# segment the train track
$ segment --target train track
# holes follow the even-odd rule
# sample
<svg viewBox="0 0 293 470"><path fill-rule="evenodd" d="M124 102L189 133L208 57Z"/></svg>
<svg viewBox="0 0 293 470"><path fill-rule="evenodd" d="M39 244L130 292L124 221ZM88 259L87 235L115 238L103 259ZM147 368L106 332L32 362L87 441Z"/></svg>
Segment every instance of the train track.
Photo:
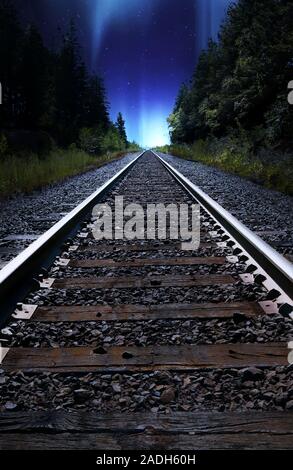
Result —
<svg viewBox="0 0 293 470"><path fill-rule="evenodd" d="M288 361L288 344L292 338L292 265L153 152L144 152L4 268L0 273L1 319L3 323L1 334L0 417L0 449L290 449L293 443L293 373ZM135 203L145 208L150 203L201 205L201 246L191 251L182 250L181 240L96 240L93 231L95 220L91 211L98 202L113 208L116 196L123 196L125 205Z"/></svg>

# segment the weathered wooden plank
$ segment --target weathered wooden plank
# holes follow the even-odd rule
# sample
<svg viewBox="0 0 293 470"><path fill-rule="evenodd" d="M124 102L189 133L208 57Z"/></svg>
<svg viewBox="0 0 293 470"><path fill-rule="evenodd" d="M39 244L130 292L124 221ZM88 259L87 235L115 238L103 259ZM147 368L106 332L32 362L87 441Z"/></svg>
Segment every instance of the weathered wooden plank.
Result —
<svg viewBox="0 0 293 470"><path fill-rule="evenodd" d="M142 244L141 243L129 244L131 243L119 244L120 243L114 244L100 243L98 242L87 245L83 245L79 247L79 251L92 252L113 252L121 250L125 252L145 252L149 251L170 250L181 250L181 243L168 241L164 242L150 242ZM213 242L206 242L200 241L200 248L205 249L213 248L217 245Z"/></svg>
<svg viewBox="0 0 293 470"><path fill-rule="evenodd" d="M129 268L133 267L156 266L182 266L205 265L223 265L226 261L224 257L176 257L174 258L152 259L153 258L145 259L137 259L129 261L125 260L121 261L117 261L110 259L96 259L74 260L70 260L69 266L76 268L100 268L104 267L119 268L124 267Z"/></svg>
<svg viewBox="0 0 293 470"><path fill-rule="evenodd" d="M225 344L205 345L163 346L159 345L144 347L112 347L107 350L100 348L79 347L57 348L11 348L3 361L2 366L6 371L17 370L69 372L80 371L108 371L167 370L193 370L201 368L240 368L250 366L266 367L271 366L287 365L288 348L286 343L266 343L264 344Z"/></svg>
<svg viewBox="0 0 293 470"><path fill-rule="evenodd" d="M197 304L167 304L146 306L144 305L133 305L103 306L60 306L38 307L34 314L29 321L48 322L55 322L66 321L70 322L79 321L137 321L167 319L190 319L197 318L201 319L224 318L232 318L236 312L251 317L264 314L264 312L257 303L249 302L237 302L239 303Z"/></svg>
<svg viewBox="0 0 293 470"><path fill-rule="evenodd" d="M138 288L149 288L172 287L187 287L200 286L233 284L237 281L230 275L196 275L175 275L141 277L137 276L113 277L88 277L56 279L52 286L53 288L64 289L74 288L89 289L103 289Z"/></svg>
<svg viewBox="0 0 293 470"><path fill-rule="evenodd" d="M247 433L291 434L293 437L293 412L189 412L176 412L169 415L159 415L151 413L100 413L79 411L71 412L51 410L53 411L25 412L8 412L0 413L0 433L13 432L21 432L42 433L51 432L60 433L64 432L95 433L103 432L128 433L148 432L170 434L187 434L192 432L198 434Z"/></svg>
<svg viewBox="0 0 293 470"><path fill-rule="evenodd" d="M293 443L293 439L292 435L249 434L217 434L193 435L179 434L175 435L138 433L134 434L101 434L103 433L94 434L66 433L53 435L47 434L12 434L0 434L0 450L106 450L175 450L272 450L292 450Z"/></svg>

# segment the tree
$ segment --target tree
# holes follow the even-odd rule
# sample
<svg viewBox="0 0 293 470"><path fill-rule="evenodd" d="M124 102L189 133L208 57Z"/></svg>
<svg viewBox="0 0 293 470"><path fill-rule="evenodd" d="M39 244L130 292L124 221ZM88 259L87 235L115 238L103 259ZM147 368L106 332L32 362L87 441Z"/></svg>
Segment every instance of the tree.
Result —
<svg viewBox="0 0 293 470"><path fill-rule="evenodd" d="M110 124L110 120L107 101L105 88L103 82L101 78L97 76L94 76L89 79L87 93L87 102L85 105L87 109L86 121L86 125L95 127L98 126L105 130L109 128Z"/></svg>
<svg viewBox="0 0 293 470"><path fill-rule="evenodd" d="M83 62L74 22L70 23L68 31L63 35L60 49L52 52L44 45L41 34L35 26L30 25L24 31L18 21L16 12L10 0L0 0L0 80L3 87L3 104L0 108L0 150L2 155L10 144L10 138L30 151L34 142L44 138L52 143L51 135L60 146L67 146L75 142L90 153L97 154L110 150L123 150L127 145L127 138L124 120L120 112L115 126L111 121L109 115L107 98L103 80L98 76L89 74Z"/></svg>
<svg viewBox="0 0 293 470"><path fill-rule="evenodd" d="M127 140L127 135L125 126L125 122L124 120L121 112L119 112L117 117L116 126L118 130L119 135L121 139L124 143L127 148L128 141Z"/></svg>
<svg viewBox="0 0 293 470"><path fill-rule="evenodd" d="M22 82L21 86L24 103L24 110L22 120L22 125L29 128L37 128L40 124L41 118L46 109L47 104L45 101L46 91L49 85L49 52L43 44L42 38L39 32L35 26L30 26L25 33L23 41L22 53L20 70L21 82Z"/></svg>
<svg viewBox="0 0 293 470"><path fill-rule="evenodd" d="M293 35L293 0L239 0L230 6L226 20L221 27L218 44L210 40L207 50L202 52L190 86L181 88L172 114L169 119L172 142L179 143L214 137L220 138L236 134L240 130L246 132L247 136L258 133L260 145L284 145L290 147L293 133L293 108L287 104L287 85L293 75L293 55L292 51Z"/></svg>
<svg viewBox="0 0 293 470"><path fill-rule="evenodd" d="M71 22L68 33L63 38L63 44L58 59L56 79L56 100L57 134L60 141L64 144L69 144L73 142L77 139L79 130L82 126L85 115L86 89L87 76L85 67L80 57L79 49L74 22Z"/></svg>

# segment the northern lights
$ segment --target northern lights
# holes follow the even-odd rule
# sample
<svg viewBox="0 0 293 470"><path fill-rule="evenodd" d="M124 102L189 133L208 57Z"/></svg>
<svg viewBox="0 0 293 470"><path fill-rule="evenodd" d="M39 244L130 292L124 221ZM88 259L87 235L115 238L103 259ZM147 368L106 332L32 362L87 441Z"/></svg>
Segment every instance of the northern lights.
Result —
<svg viewBox="0 0 293 470"><path fill-rule="evenodd" d="M54 46L56 41L58 24L64 31L71 18L75 20L85 60L89 69L97 72L104 78L109 102L111 106L111 116L114 121L120 110L126 119L128 137L146 147L164 144L169 140L166 118L172 110L177 93L181 83L186 82L191 78L200 50L206 46L209 37L216 39L219 26L231 0L57 0L14 0L25 21L35 21L42 31L47 43Z"/></svg>
<svg viewBox="0 0 293 470"><path fill-rule="evenodd" d="M228 7L232 3L236 3L229 0L196 0L196 48L198 55L202 49L206 48L209 38L211 38L216 41L217 39L219 28L224 17Z"/></svg>

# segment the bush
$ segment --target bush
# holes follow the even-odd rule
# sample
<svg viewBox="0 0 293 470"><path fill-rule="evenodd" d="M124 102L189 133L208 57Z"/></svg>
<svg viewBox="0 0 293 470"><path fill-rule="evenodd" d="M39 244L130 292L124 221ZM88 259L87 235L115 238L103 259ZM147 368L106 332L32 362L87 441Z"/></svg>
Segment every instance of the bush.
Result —
<svg viewBox="0 0 293 470"><path fill-rule="evenodd" d="M99 129L91 128L84 128L80 130L79 138L79 142L81 149L90 154L99 154L101 151L102 147L102 143L103 137L101 132Z"/></svg>
<svg viewBox="0 0 293 470"><path fill-rule="evenodd" d="M121 138L118 129L112 124L106 131L99 128L85 128L81 129L79 136L79 144L81 149L92 155L104 154L108 152L119 152L130 148L125 144L125 140ZM138 150L139 146L133 142L131 145L132 150Z"/></svg>
<svg viewBox="0 0 293 470"><path fill-rule="evenodd" d="M104 156L94 157L79 149L73 144L68 150L57 150L53 151L46 157L41 159L37 155L33 154L25 158L21 158L16 156L7 156L0 161L0 196L8 196L17 192L28 192L56 182L64 179L100 166L121 156L126 152L108 154Z"/></svg>
<svg viewBox="0 0 293 470"><path fill-rule="evenodd" d="M262 153L257 157L249 153L249 151L243 147L242 142L228 141L213 140L210 144L206 141L200 140L192 145L176 145L166 146L158 148L159 151L171 154L184 159L197 161L246 178L272 189L280 191L293 196L293 164L290 156L283 154L274 155L274 157L265 152Z"/></svg>

